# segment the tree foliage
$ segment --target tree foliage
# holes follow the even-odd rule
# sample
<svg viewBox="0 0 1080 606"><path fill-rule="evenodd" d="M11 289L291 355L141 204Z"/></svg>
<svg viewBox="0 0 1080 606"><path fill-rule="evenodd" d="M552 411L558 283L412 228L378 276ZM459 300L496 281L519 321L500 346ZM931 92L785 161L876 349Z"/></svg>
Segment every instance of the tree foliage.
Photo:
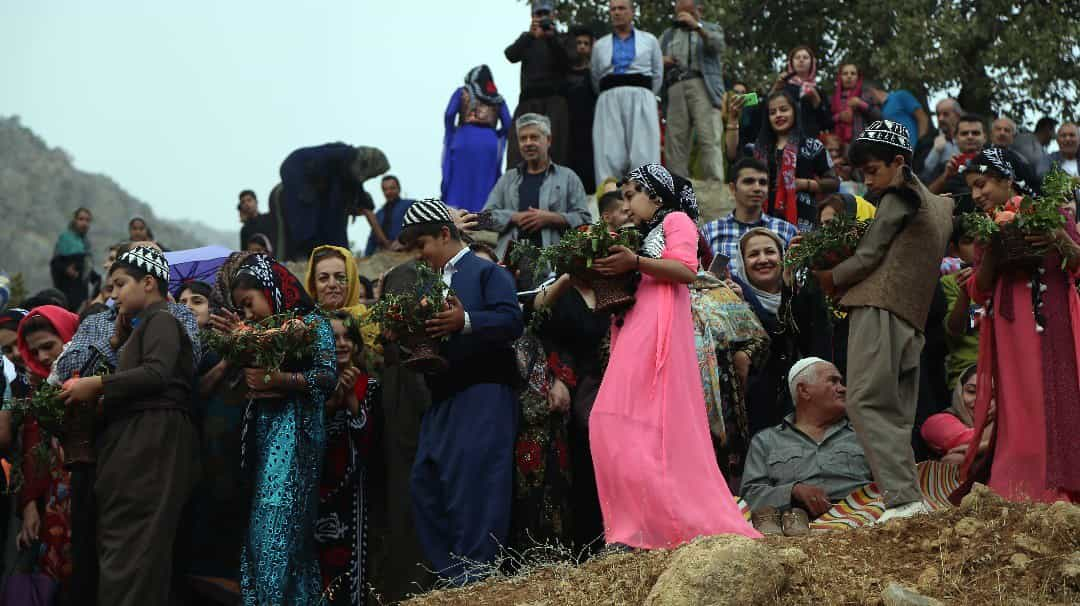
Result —
<svg viewBox="0 0 1080 606"><path fill-rule="evenodd" d="M1005 0L905 0L901 2L857 2L834 0L700 0L706 20L720 23L727 40L725 64L728 75L763 89L775 80L791 47L804 43L817 50L820 64L819 82L831 89L840 62L854 62L866 73L893 89L908 89L924 100L929 94L955 90L965 109L988 115L1005 112L1018 119L1048 115L1075 120L1080 78L1080 3L1073 0L1030 0L1022 3ZM591 26L599 33L608 31L607 0L563 0L558 3L560 21ZM658 35L671 23L674 3L670 0L637 0L638 26Z"/></svg>

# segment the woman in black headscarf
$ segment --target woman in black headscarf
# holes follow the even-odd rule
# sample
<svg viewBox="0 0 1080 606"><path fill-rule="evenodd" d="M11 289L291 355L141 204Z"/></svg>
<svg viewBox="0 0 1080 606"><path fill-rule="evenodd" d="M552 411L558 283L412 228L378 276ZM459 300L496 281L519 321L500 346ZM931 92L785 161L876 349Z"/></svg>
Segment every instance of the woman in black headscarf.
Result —
<svg viewBox="0 0 1080 606"><path fill-rule="evenodd" d="M690 182L655 163L632 170L620 188L635 220L646 234L637 253L622 246L612 247L610 256L596 261L593 266L605 276L637 271L642 274L634 306L626 313L622 326L613 329L610 358L590 418L590 439L607 542L639 548L671 548L702 535L732 533L760 537L744 520L719 470L712 447L696 353L688 285L696 278L698 205Z"/></svg>

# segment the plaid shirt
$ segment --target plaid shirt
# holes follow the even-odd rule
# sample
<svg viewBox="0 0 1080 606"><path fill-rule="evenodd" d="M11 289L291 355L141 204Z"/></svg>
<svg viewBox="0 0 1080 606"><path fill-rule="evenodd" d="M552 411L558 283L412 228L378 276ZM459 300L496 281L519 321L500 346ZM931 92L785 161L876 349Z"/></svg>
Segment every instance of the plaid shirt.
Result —
<svg viewBox="0 0 1080 606"><path fill-rule="evenodd" d="M798 232L797 228L789 222L763 213L757 223L743 223L737 220L733 212L727 216L705 224L701 229L702 235L709 244L712 251L715 255L724 254L730 259L737 259L739 255L739 240L750 230L757 227L765 227L778 234L787 247Z"/></svg>

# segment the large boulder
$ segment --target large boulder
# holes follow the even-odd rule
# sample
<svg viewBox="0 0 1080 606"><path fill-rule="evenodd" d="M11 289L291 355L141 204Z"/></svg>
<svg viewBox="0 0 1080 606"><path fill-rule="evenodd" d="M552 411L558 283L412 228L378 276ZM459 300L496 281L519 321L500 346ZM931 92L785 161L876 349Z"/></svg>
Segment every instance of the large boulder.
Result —
<svg viewBox="0 0 1080 606"><path fill-rule="evenodd" d="M737 535L723 535L698 539L675 552L665 570L654 585L645 602L645 606L749 606L771 604L776 602L787 581L787 573L779 558L761 542Z"/></svg>

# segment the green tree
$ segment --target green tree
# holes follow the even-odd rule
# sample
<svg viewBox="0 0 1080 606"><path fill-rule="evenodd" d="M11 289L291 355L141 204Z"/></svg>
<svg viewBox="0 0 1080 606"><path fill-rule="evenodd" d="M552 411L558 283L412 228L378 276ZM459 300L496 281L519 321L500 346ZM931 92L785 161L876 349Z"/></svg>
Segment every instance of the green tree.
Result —
<svg viewBox="0 0 1080 606"><path fill-rule="evenodd" d="M945 91L959 91L958 98L965 109L988 115L1005 112L1022 122L1025 116L1036 118L1044 114L1070 119L1078 118L1076 107L1080 90L1080 3L1073 0L1030 0L1022 3L1003 0L906 0L902 2L846 2L839 0L702 0L705 19L720 23L728 40L725 61L729 75L764 89L775 80L791 47L803 43L815 48L820 60L819 82L830 90L840 61L857 63L865 74L881 80L889 88L910 90L921 98ZM592 25L599 33L607 31L607 2L603 0L562 0L558 5L561 22ZM638 27L657 34L670 25L673 9L671 0L637 0Z"/></svg>

